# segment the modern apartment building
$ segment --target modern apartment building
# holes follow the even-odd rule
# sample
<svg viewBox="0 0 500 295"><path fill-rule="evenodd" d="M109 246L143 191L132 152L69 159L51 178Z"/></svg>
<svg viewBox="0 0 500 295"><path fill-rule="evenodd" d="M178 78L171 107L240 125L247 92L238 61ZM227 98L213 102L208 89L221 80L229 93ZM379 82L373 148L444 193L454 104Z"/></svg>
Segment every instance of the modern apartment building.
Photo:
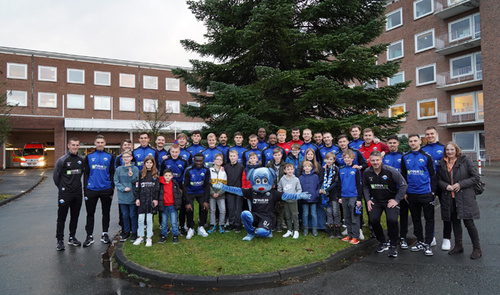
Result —
<svg viewBox="0 0 500 295"><path fill-rule="evenodd" d="M435 125L439 133L439 140L444 143L453 139L469 155L475 159L483 159L500 160L500 129L499 102L500 86L496 80L500 67L500 1L490 0L398 0L387 1L386 12L387 21L385 31L374 43L390 43L386 55L378 57L380 62L391 61L400 61L400 72L386 81L378 81L379 86L411 80L411 84L392 107L384 115L394 115L408 110L409 114L400 134L416 133L423 135L426 127Z"/></svg>
<svg viewBox="0 0 500 295"><path fill-rule="evenodd" d="M15 106L11 113L13 131L0 153L0 168L13 166L12 160L17 148L22 148L27 142L42 142L48 147L47 162L52 166L55 160L66 152L66 139L77 136L81 141L81 153L85 154L93 148L94 137L99 133L105 135L107 142L107 148L118 154L120 142L128 137L138 145L138 136L137 131L148 113L152 113L161 103L170 113L168 120L173 123L164 130L167 135L167 143L172 143L177 132L200 129L203 125L202 120L194 120L183 115L180 109L181 104L196 104L189 92L199 92L173 76L171 70L174 66L57 53L13 48L0 47L0 91L7 94L8 103Z"/></svg>

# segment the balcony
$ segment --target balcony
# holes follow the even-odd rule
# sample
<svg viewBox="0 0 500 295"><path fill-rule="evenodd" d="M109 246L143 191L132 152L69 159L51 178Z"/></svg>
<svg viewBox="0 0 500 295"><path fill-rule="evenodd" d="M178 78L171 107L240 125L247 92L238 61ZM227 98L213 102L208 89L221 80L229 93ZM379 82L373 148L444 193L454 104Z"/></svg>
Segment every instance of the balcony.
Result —
<svg viewBox="0 0 500 295"><path fill-rule="evenodd" d="M482 70L478 71L475 72L467 75L463 75L456 77L451 77L450 72L446 72L437 74L437 88L446 91L450 91L460 89L477 86L482 85Z"/></svg>
<svg viewBox="0 0 500 295"><path fill-rule="evenodd" d="M441 0L441 2L436 2L436 7L434 15L442 19L446 19L464 12L474 9L479 7L480 0L465 0L461 1L457 0Z"/></svg>
<svg viewBox="0 0 500 295"><path fill-rule="evenodd" d="M438 126L443 127L451 128L456 127L461 127L483 125L484 123L484 111L479 110L475 112L462 114L455 114L450 110L446 111L442 111L438 112L438 118L437 120Z"/></svg>
<svg viewBox="0 0 500 295"><path fill-rule="evenodd" d="M481 46L481 32L474 32L473 36L468 37L453 41L450 42L450 34L447 33L436 37L436 48L435 52L444 55L448 55L473 48Z"/></svg>

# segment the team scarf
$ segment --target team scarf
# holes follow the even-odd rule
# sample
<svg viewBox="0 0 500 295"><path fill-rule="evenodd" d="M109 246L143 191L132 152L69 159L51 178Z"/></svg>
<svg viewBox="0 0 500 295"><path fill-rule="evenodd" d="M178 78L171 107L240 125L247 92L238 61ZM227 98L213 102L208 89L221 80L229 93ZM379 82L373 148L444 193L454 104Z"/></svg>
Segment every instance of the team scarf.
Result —
<svg viewBox="0 0 500 295"><path fill-rule="evenodd" d="M324 176L323 185L322 189L325 191L331 186L334 173L334 166L332 165L329 170L326 170L327 168L325 170ZM322 197L322 204L321 206L325 208L330 206L332 205L328 202L329 200L327 196L327 194L323 194ZM326 171L328 171L329 172L327 174Z"/></svg>

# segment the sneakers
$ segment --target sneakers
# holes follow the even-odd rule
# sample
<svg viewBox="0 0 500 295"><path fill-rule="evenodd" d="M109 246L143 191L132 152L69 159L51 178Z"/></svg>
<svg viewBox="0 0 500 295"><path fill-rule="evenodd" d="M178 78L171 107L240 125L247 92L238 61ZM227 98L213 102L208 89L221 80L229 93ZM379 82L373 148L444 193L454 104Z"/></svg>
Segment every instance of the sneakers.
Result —
<svg viewBox="0 0 500 295"><path fill-rule="evenodd" d="M424 245L424 254L427 256L433 256L433 252L430 245Z"/></svg>
<svg viewBox="0 0 500 295"><path fill-rule="evenodd" d="M316 237L318 236L318 231L317 227L313 227L312 232L313 236Z"/></svg>
<svg viewBox="0 0 500 295"><path fill-rule="evenodd" d="M283 236L283 238L285 238L289 237L293 235L292 231L288 230Z"/></svg>
<svg viewBox="0 0 500 295"><path fill-rule="evenodd" d="M343 238L342 241L348 242L352 239L348 236L347 236Z"/></svg>
<svg viewBox="0 0 500 295"><path fill-rule="evenodd" d="M405 238L400 238L400 248L404 250L407 250L409 248Z"/></svg>
<svg viewBox="0 0 500 295"><path fill-rule="evenodd" d="M78 241L76 237L70 237L68 241L68 244L71 245L78 247L81 246L81 242L79 240Z"/></svg>
<svg viewBox="0 0 500 295"><path fill-rule="evenodd" d="M135 241L137 238L137 233L132 233L130 236L130 240L131 242L135 242Z"/></svg>
<svg viewBox="0 0 500 295"><path fill-rule="evenodd" d="M308 228L304 228L303 233L304 236L307 236L309 231Z"/></svg>
<svg viewBox="0 0 500 295"><path fill-rule="evenodd" d="M173 236L173 244L178 244L179 241L178 236Z"/></svg>
<svg viewBox="0 0 500 295"><path fill-rule="evenodd" d="M362 229L360 229L360 237L359 235L360 240L364 240L365 239Z"/></svg>
<svg viewBox="0 0 500 295"><path fill-rule="evenodd" d="M138 237L133 244L134 245L136 246L141 244L144 240L143 237Z"/></svg>
<svg viewBox="0 0 500 295"><path fill-rule="evenodd" d="M208 237L208 233L206 231L203 226L199 226L197 232L197 234L203 237Z"/></svg>
<svg viewBox="0 0 500 295"><path fill-rule="evenodd" d="M222 234L226 233L225 232L225 226L223 225L219 225L219 232Z"/></svg>
<svg viewBox="0 0 500 295"><path fill-rule="evenodd" d="M93 236L89 235L91 236L87 236L87 237L83 244L83 247L89 247L92 243L93 245L94 241Z"/></svg>
<svg viewBox="0 0 500 295"><path fill-rule="evenodd" d="M234 230L235 233L240 233L241 231L241 227L240 226L236 227L235 225Z"/></svg>
<svg viewBox="0 0 500 295"><path fill-rule="evenodd" d="M210 234L214 232L215 230L216 232L216 225L212 225L212 226L207 232Z"/></svg>
<svg viewBox="0 0 500 295"><path fill-rule="evenodd" d="M225 229L226 232L229 232L234 230L234 226L232 225L228 225L230 226L226 226Z"/></svg>
<svg viewBox="0 0 500 295"><path fill-rule="evenodd" d="M276 227L276 232L282 232L283 228L281 222L278 221Z"/></svg>
<svg viewBox="0 0 500 295"><path fill-rule="evenodd" d="M423 246L426 245L422 242L418 241L417 244L411 247L411 251L414 252L422 251L426 248Z"/></svg>
<svg viewBox="0 0 500 295"><path fill-rule="evenodd" d="M161 244L162 244L166 242L166 237L162 235L159 241L157 242Z"/></svg>
<svg viewBox="0 0 500 295"><path fill-rule="evenodd" d="M187 233L186 229L182 226L183 227L179 227L179 234L182 236L186 236L187 234Z"/></svg>
<svg viewBox="0 0 500 295"><path fill-rule="evenodd" d="M101 238L101 242L104 242L102 243L107 244L111 242L111 240L110 240L108 235L105 231L103 234L102 232Z"/></svg>
<svg viewBox="0 0 500 295"><path fill-rule="evenodd" d="M298 239L299 237L299 231L294 231L293 238L294 239Z"/></svg>
<svg viewBox="0 0 500 295"><path fill-rule="evenodd" d="M451 250L451 240L449 239L443 239L442 243L442 247L440 248L444 251L448 251Z"/></svg>
<svg viewBox="0 0 500 295"><path fill-rule="evenodd" d="M64 241L62 240L58 240L56 246L56 250L59 251L65 250L65 248Z"/></svg>
<svg viewBox="0 0 500 295"><path fill-rule="evenodd" d="M385 251L389 250L389 246L385 243L380 243L375 250L377 253L381 253Z"/></svg>
<svg viewBox="0 0 500 295"><path fill-rule="evenodd" d="M192 238L194 235L194 229L190 228L189 228L186 235L186 239L188 239L188 240Z"/></svg>
<svg viewBox="0 0 500 295"><path fill-rule="evenodd" d="M349 243L354 245L359 244L360 241L358 239L354 238L353 239L349 241Z"/></svg>
<svg viewBox="0 0 500 295"><path fill-rule="evenodd" d="M397 249L397 247L395 246L390 246L389 249L388 253L388 257L391 257L396 258L398 254Z"/></svg>
<svg viewBox="0 0 500 295"><path fill-rule="evenodd" d="M436 246L437 244L436 238L434 236L433 239L430 245L431 246Z"/></svg>
<svg viewBox="0 0 500 295"><path fill-rule="evenodd" d="M152 239L151 238L147 238L146 241L146 247L151 247L152 245Z"/></svg>

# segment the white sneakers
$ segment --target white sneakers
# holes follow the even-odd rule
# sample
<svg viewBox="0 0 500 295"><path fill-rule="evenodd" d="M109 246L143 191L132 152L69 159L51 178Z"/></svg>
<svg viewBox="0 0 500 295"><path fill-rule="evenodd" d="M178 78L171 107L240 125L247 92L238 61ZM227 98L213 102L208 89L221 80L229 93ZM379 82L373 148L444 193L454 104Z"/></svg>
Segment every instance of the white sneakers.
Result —
<svg viewBox="0 0 500 295"><path fill-rule="evenodd" d="M146 245L144 246L148 247L151 247L152 245L152 239L151 238L147 238L146 241Z"/></svg>
<svg viewBox="0 0 500 295"><path fill-rule="evenodd" d="M289 237L293 235L293 232L290 230L288 230L283 236L283 238L285 238Z"/></svg>
<svg viewBox="0 0 500 295"><path fill-rule="evenodd" d="M186 237L186 239L190 240L188 239L191 239L194 235L194 229L190 228L189 227Z"/></svg>
<svg viewBox="0 0 500 295"><path fill-rule="evenodd" d="M294 231L293 238L294 239L298 239L299 237L299 231Z"/></svg>
<svg viewBox="0 0 500 295"><path fill-rule="evenodd" d="M360 240L364 240L365 239L362 229L360 229L360 233L359 238Z"/></svg>
<svg viewBox="0 0 500 295"><path fill-rule="evenodd" d="M199 227L198 228L197 234L203 237L208 237L209 234L208 234L204 228L204 227L201 226Z"/></svg>
<svg viewBox="0 0 500 295"><path fill-rule="evenodd" d="M451 250L451 240L449 239L443 239L442 243L442 247L440 248L444 251L448 251Z"/></svg>
<svg viewBox="0 0 500 295"><path fill-rule="evenodd" d="M436 246L437 244L436 238L434 236L433 239L430 245L431 246Z"/></svg>
<svg viewBox="0 0 500 295"><path fill-rule="evenodd" d="M139 237L134 241L133 245L139 245L144 241L143 237Z"/></svg>

